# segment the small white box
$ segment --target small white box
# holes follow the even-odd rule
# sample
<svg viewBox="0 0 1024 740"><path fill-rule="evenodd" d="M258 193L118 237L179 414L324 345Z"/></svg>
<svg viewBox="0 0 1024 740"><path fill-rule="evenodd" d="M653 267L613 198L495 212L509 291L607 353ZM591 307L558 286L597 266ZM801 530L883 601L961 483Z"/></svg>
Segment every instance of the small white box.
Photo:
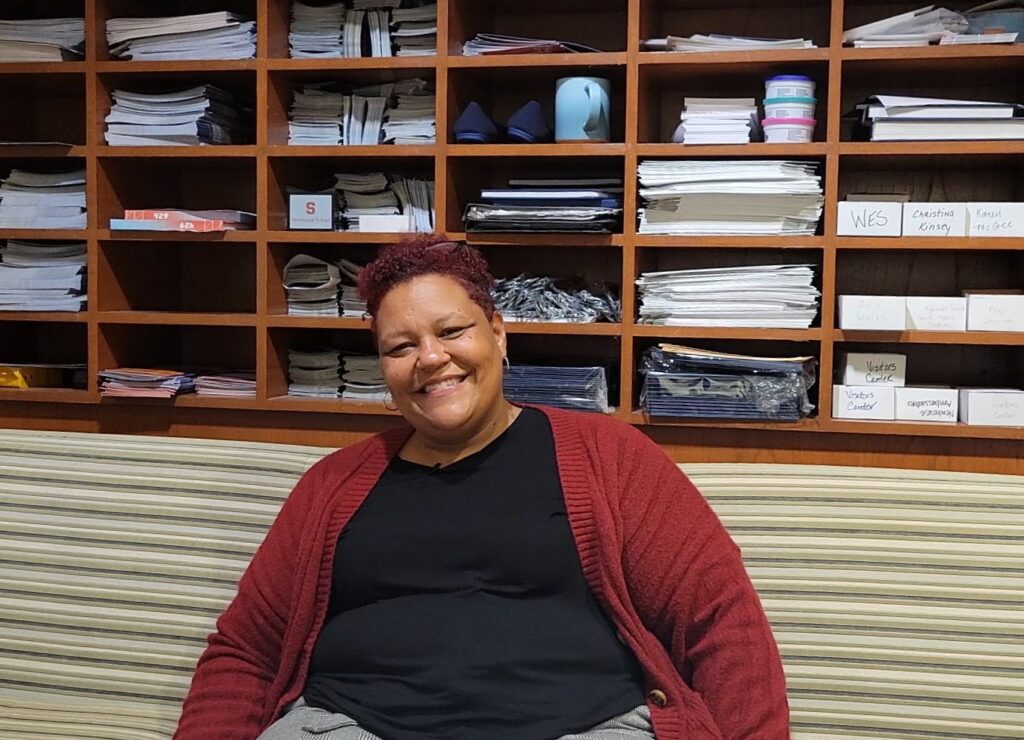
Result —
<svg viewBox="0 0 1024 740"><path fill-rule="evenodd" d="M907 296L906 301L906 329L911 330L938 331L950 331L959 332L966 331L967 325L967 299L963 297L935 297Z"/></svg>
<svg viewBox="0 0 1024 740"><path fill-rule="evenodd" d="M919 422L956 422L958 418L958 390L953 388L923 387L897 387L895 391L895 416L896 420Z"/></svg>
<svg viewBox="0 0 1024 740"><path fill-rule="evenodd" d="M978 294L967 295L967 331L991 331L1024 332L1024 295Z"/></svg>
<svg viewBox="0 0 1024 740"><path fill-rule="evenodd" d="M844 363L843 384L850 386L905 386L906 364L906 355L887 353L857 353L849 352L842 358Z"/></svg>
<svg viewBox="0 0 1024 740"><path fill-rule="evenodd" d="M890 386L865 386L835 385L833 389L832 414L833 418L850 419L895 420L895 388Z"/></svg>
<svg viewBox="0 0 1024 740"><path fill-rule="evenodd" d="M359 216L359 231L367 233L393 233L408 232L410 229L410 224L409 217L403 213L398 215L365 215Z"/></svg>
<svg viewBox="0 0 1024 740"><path fill-rule="evenodd" d="M871 201L839 201L838 206L837 234L841 236L870 236L899 237L902 232L902 218L903 204L899 202Z"/></svg>
<svg viewBox="0 0 1024 740"><path fill-rule="evenodd" d="M906 328L906 300L904 296L884 296L840 295L838 300L839 314L839 325L840 329L901 331Z"/></svg>
<svg viewBox="0 0 1024 740"><path fill-rule="evenodd" d="M1012 389L963 389L959 390L959 420L970 425L1019 427L1024 426L1024 390Z"/></svg>
<svg viewBox="0 0 1024 740"><path fill-rule="evenodd" d="M967 203L915 202L903 204L902 236L943 237L962 237L967 235Z"/></svg>
<svg viewBox="0 0 1024 740"><path fill-rule="evenodd" d="M990 202L968 203L968 235L974 237L1024 237L1024 203Z"/></svg>
<svg viewBox="0 0 1024 740"><path fill-rule="evenodd" d="M293 193L289 195L289 229L298 230L333 230L333 207L334 199L331 194Z"/></svg>

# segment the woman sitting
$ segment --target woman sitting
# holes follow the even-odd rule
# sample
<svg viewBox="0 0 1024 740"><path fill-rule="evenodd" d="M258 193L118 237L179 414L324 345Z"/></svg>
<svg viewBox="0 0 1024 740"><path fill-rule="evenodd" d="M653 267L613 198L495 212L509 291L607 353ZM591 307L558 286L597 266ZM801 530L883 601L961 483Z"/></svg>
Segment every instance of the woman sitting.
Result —
<svg viewBox="0 0 1024 740"><path fill-rule="evenodd" d="M360 275L384 378L406 424L329 455L304 474L258 550L198 664L175 738L290 740L478 740L788 738L788 709L781 663L769 627L735 545L698 491L656 445L635 428L600 415L510 404L501 394L507 335L489 294L493 281L479 252L463 244L423 235L386 248Z"/></svg>

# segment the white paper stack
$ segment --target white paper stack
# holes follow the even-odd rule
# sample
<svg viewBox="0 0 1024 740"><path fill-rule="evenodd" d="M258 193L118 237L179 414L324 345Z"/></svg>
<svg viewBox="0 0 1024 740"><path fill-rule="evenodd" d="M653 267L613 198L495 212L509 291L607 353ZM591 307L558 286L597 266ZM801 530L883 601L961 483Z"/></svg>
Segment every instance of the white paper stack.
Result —
<svg viewBox="0 0 1024 740"><path fill-rule="evenodd" d="M339 267L309 255L300 254L293 257L285 266L283 273L283 285L286 289L288 310L288 315L305 316L339 316L338 296L341 277Z"/></svg>
<svg viewBox="0 0 1024 740"><path fill-rule="evenodd" d="M343 352L342 389L341 397L345 400L360 402L370 402L383 403L387 392L386 386L377 356L353 353Z"/></svg>
<svg viewBox="0 0 1024 740"><path fill-rule="evenodd" d="M142 93L119 89L112 92L114 104L106 118L105 141L111 145L146 146L221 144L238 144L246 140L247 125L239 104L231 93L213 85L202 85L193 88L163 93Z"/></svg>
<svg viewBox="0 0 1024 740"><path fill-rule="evenodd" d="M84 18L45 18L43 19L9 20L0 20L0 62L57 62L65 60L81 58L84 41Z"/></svg>
<svg viewBox="0 0 1024 740"><path fill-rule="evenodd" d="M639 164L640 195L644 206L639 209L639 233L677 235L736 234L749 235L814 235L821 214L824 200L818 166L815 162L784 160L646 160Z"/></svg>
<svg viewBox="0 0 1024 740"><path fill-rule="evenodd" d="M62 173L37 173L13 168L7 179L0 179L0 228L17 229L86 229L86 187L85 170Z"/></svg>
<svg viewBox="0 0 1024 740"><path fill-rule="evenodd" d="M670 326L738 327L767 328L808 328L818 313L820 293L813 285L814 267L808 264L788 264L696 269L643 273L636 282L638 289L640 323Z"/></svg>
<svg viewBox="0 0 1024 740"><path fill-rule="evenodd" d="M859 48L872 48L924 46L941 41L943 38L960 34L968 29L968 21L964 15L944 8L929 5L913 11L903 13L847 30L843 34L843 42Z"/></svg>
<svg viewBox="0 0 1024 740"><path fill-rule="evenodd" d="M695 34L689 37L668 36L664 39L653 40L644 47L649 48L656 48L661 45L654 42L663 42L665 51L696 52L737 51L816 48L815 42L803 38L781 39L743 37L720 34Z"/></svg>
<svg viewBox="0 0 1024 740"><path fill-rule="evenodd" d="M437 42L437 5L435 3L417 7L399 8L392 11L391 16L392 25L391 36L397 48L396 56L436 56Z"/></svg>
<svg viewBox="0 0 1024 740"><path fill-rule="evenodd" d="M326 349L306 351L291 349L289 353L289 377L288 396L314 398L338 398L341 383L341 363L340 354L337 349Z"/></svg>
<svg viewBox="0 0 1024 740"><path fill-rule="evenodd" d="M82 242L68 243L53 243L10 240L6 246L0 246L0 311L81 311L86 300L85 286L86 244Z"/></svg>
<svg viewBox="0 0 1024 740"><path fill-rule="evenodd" d="M254 58L256 53L256 23L228 10L200 14L165 17L113 18L108 20L106 26L107 41L113 56L135 60L228 60Z"/></svg>
<svg viewBox="0 0 1024 740"><path fill-rule="evenodd" d="M871 141L938 140L987 140L1024 139L1024 118L1016 116L1022 109L1021 105L977 100L958 100L882 95L868 97L866 102L856 107L861 113L862 124L870 129Z"/></svg>
<svg viewBox="0 0 1024 740"><path fill-rule="evenodd" d="M758 129L757 119L758 112L755 98L684 98L684 109L680 115L681 122L672 136L672 142L690 145L739 144L749 143Z"/></svg>
<svg viewBox="0 0 1024 740"><path fill-rule="evenodd" d="M295 58L338 58L342 56L342 30L345 24L346 10L344 3L336 3L322 6L308 5L298 2L293 2L291 12L291 24L289 34L290 57Z"/></svg>
<svg viewBox="0 0 1024 740"><path fill-rule="evenodd" d="M209 397L236 398L256 398L256 376L254 372L233 371L216 374L200 375L195 379L195 387L197 395Z"/></svg>

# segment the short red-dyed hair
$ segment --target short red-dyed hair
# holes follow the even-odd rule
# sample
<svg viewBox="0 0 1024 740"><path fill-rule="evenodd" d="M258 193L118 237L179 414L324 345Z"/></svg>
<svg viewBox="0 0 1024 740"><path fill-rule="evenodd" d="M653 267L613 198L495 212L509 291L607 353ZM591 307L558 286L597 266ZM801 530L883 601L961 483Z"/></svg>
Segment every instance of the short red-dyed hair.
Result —
<svg viewBox="0 0 1024 740"><path fill-rule="evenodd" d="M481 307L489 320L493 315L495 307L491 292L494 282L486 261L478 250L463 242L454 242L440 234L416 234L383 248L375 259L359 272L358 293L366 302L369 314L375 318L382 300L387 293L398 285L421 275L434 274L446 276L458 282L467 292L472 300Z"/></svg>

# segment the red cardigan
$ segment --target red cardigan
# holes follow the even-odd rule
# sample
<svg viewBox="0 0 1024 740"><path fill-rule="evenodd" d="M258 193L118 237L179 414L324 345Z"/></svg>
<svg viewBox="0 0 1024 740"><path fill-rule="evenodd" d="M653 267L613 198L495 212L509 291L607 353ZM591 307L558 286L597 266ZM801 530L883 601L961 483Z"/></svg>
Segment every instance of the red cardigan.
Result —
<svg viewBox="0 0 1024 740"><path fill-rule="evenodd" d="M738 549L700 493L656 445L635 428L597 414L575 413L540 407L550 419L569 521L587 583L642 666L657 740L753 739L774 740L789 737L787 696L780 658L761 605L744 569ZM294 489L240 581L236 597L221 616L197 667L175 737L179 740L253 740L303 691L312 649L324 622L330 589L334 553L339 534L412 432L406 427L393 429L328 456L309 469Z"/></svg>

